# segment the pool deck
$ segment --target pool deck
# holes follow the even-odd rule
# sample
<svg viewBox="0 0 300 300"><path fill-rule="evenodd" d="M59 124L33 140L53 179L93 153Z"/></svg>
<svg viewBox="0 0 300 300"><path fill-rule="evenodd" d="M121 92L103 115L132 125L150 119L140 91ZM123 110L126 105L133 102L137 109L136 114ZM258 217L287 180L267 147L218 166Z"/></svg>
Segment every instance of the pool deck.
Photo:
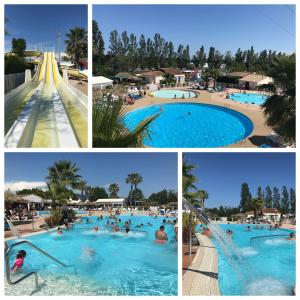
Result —
<svg viewBox="0 0 300 300"><path fill-rule="evenodd" d="M199 241L200 245L197 250L195 257L192 264L186 269L183 278L183 285L182 292L184 296L220 296L220 293L218 283L218 264L217 251L210 238L206 236L196 232L196 236Z"/></svg>
<svg viewBox="0 0 300 300"><path fill-rule="evenodd" d="M180 103L184 102L189 103L198 103L215 105L231 109L239 112L247 116L253 123L254 128L252 133L245 139L239 142L225 147L226 148L249 148L258 147L266 142L265 137L273 132L272 128L268 127L265 123L266 119L262 109L259 105L240 103L226 98L227 92L217 93L210 93L205 90L196 90L185 87L182 88L173 88L175 89L186 90L199 93L197 98L183 99L171 99L152 97L148 94L143 98L138 100L132 105L125 105L124 108L126 112L128 112L139 108L157 104L172 103ZM240 90L234 89L229 89L228 93L236 92L240 92ZM255 91L249 91L249 93L255 93Z"/></svg>

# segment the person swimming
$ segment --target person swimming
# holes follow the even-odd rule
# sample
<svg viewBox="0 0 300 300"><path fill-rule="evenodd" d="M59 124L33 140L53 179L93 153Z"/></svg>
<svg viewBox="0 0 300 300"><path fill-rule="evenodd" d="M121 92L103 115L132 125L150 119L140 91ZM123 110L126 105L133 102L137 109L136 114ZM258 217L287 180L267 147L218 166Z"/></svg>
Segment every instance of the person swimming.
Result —
<svg viewBox="0 0 300 300"><path fill-rule="evenodd" d="M97 226L95 226L94 229L94 231L98 232L99 231L99 227Z"/></svg>
<svg viewBox="0 0 300 300"><path fill-rule="evenodd" d="M10 269L12 273L14 273L20 270L20 269L23 265L24 264L24 260L27 254L25 250L20 250L16 256L15 262L14 263L11 269Z"/></svg>
<svg viewBox="0 0 300 300"><path fill-rule="evenodd" d="M126 227L125 230L126 233L129 233L130 230L129 227Z"/></svg>
<svg viewBox="0 0 300 300"><path fill-rule="evenodd" d="M249 226L247 226L245 230L246 231L251 231L251 227Z"/></svg>
<svg viewBox="0 0 300 300"><path fill-rule="evenodd" d="M113 232L119 232L120 230L119 226L117 225L113 227Z"/></svg>
<svg viewBox="0 0 300 300"><path fill-rule="evenodd" d="M295 235L292 231L289 235L288 240L295 240Z"/></svg>
<svg viewBox="0 0 300 300"><path fill-rule="evenodd" d="M178 228L176 225L174 228L175 235L174 239L175 237L175 241L178 241Z"/></svg>
<svg viewBox="0 0 300 300"><path fill-rule="evenodd" d="M62 228L60 227L57 228L57 233L58 235L62 235L63 233Z"/></svg>
<svg viewBox="0 0 300 300"><path fill-rule="evenodd" d="M164 228L165 228L162 224L159 229L160 230L156 230L155 234L156 240L160 241L164 241L168 240L167 234L165 233Z"/></svg>

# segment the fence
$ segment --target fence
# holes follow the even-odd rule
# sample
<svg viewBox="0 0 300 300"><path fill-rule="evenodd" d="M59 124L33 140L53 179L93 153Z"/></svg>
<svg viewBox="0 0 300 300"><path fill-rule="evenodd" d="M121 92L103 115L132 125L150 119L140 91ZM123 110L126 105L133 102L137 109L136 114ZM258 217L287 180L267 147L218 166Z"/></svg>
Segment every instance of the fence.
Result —
<svg viewBox="0 0 300 300"><path fill-rule="evenodd" d="M16 88L25 82L25 72L21 73L18 73L5 75L5 94Z"/></svg>

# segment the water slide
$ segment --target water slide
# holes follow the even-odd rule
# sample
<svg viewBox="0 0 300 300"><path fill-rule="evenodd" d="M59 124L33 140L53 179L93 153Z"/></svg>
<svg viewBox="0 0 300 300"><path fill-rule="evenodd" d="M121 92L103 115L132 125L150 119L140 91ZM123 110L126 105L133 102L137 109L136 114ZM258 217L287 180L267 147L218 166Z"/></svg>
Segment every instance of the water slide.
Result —
<svg viewBox="0 0 300 300"><path fill-rule="evenodd" d="M5 147L12 148L20 147L53 148L68 148L87 147L88 123L88 97L75 88L69 85L59 72L58 65L53 52L45 52L38 65L37 70L33 78L31 78L30 72L26 71L25 83L5 95Z"/></svg>

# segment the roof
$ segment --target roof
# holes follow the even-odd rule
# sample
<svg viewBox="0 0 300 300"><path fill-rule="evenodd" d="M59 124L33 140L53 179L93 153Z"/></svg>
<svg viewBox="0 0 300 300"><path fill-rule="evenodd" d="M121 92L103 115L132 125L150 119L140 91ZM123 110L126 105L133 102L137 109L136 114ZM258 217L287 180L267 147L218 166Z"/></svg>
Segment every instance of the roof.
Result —
<svg viewBox="0 0 300 300"><path fill-rule="evenodd" d="M262 210L263 214L278 214L281 212L278 209L274 208L265 208L261 210L258 210L259 215ZM243 214L245 215L254 215L254 211L248 211Z"/></svg>
<svg viewBox="0 0 300 300"><path fill-rule="evenodd" d="M42 202L42 198L36 195L30 194L31 195L23 196L22 197L26 202L31 203L38 203Z"/></svg>
<svg viewBox="0 0 300 300"><path fill-rule="evenodd" d="M240 79L242 81L249 82L253 82L258 83L263 80L267 78L267 76L259 74L258 74L252 73L254 74L249 74Z"/></svg>
<svg viewBox="0 0 300 300"><path fill-rule="evenodd" d="M146 77L160 77L164 74L163 73L162 71L150 71L143 73L143 76Z"/></svg>
<svg viewBox="0 0 300 300"><path fill-rule="evenodd" d="M242 72L236 71L238 72L232 72L228 74L228 76L233 77L239 77L241 78L246 76L252 73L248 72Z"/></svg>
<svg viewBox="0 0 300 300"><path fill-rule="evenodd" d="M174 75L184 75L183 72L178 69L174 68L161 68L160 70L165 73L171 74Z"/></svg>
<svg viewBox="0 0 300 300"><path fill-rule="evenodd" d="M127 78L133 76L129 73L127 72L121 72L117 73L114 77L117 78Z"/></svg>
<svg viewBox="0 0 300 300"><path fill-rule="evenodd" d="M123 198L115 198L113 199L99 199L94 202L96 203L109 204L118 203L122 203L126 200Z"/></svg>
<svg viewBox="0 0 300 300"><path fill-rule="evenodd" d="M92 79L92 85L107 84L113 83L113 80L110 79L103 76L93 76Z"/></svg>

